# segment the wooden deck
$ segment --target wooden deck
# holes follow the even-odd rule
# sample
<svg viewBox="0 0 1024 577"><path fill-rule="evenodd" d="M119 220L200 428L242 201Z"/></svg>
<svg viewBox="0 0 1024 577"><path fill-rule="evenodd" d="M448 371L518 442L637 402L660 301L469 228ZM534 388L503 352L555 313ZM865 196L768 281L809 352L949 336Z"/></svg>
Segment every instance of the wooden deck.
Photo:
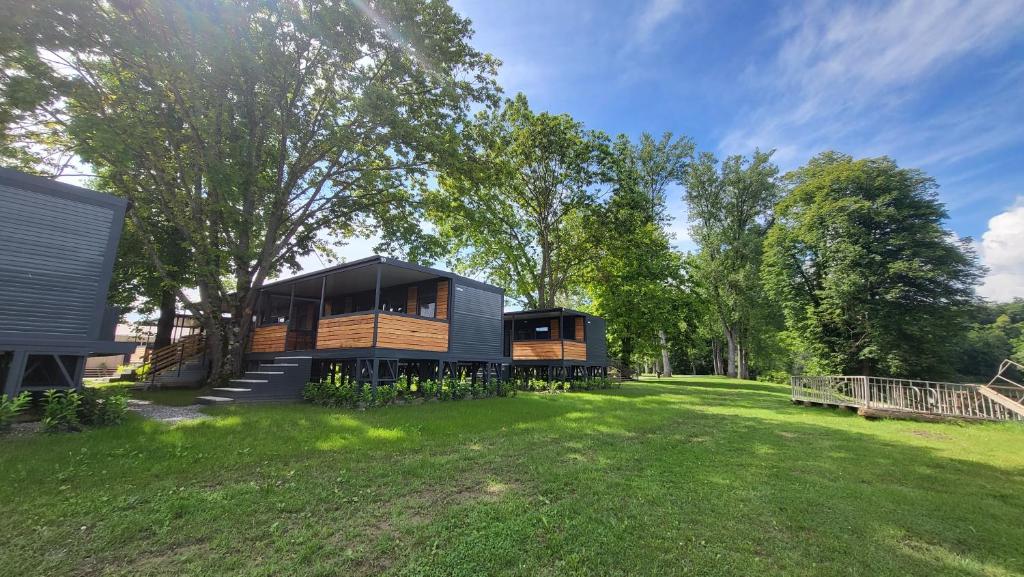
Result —
<svg viewBox="0 0 1024 577"><path fill-rule="evenodd" d="M982 385L860 376L792 376L791 380L792 400L798 402L856 408L867 414L901 414L1003 421L1024 421L1024 407L1019 400L1024 391L1024 387L1014 384L1001 385L993 383Z"/></svg>

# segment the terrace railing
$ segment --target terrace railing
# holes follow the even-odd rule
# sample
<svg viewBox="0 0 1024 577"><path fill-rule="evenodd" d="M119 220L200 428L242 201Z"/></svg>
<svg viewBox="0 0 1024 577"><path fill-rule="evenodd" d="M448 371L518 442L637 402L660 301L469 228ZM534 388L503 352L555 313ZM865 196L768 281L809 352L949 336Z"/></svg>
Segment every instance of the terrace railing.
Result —
<svg viewBox="0 0 1024 577"><path fill-rule="evenodd" d="M981 385L861 376L792 376L791 381L792 399L796 401L881 410L989 420L1007 420L1024 421L1024 410L1017 410L1013 405L1016 398L1024 398L1024 388L1014 383Z"/></svg>

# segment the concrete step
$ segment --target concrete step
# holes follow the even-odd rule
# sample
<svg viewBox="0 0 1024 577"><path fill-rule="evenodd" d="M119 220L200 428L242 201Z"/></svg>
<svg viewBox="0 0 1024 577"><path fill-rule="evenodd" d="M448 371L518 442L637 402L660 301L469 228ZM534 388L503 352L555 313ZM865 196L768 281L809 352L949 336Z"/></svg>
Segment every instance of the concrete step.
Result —
<svg viewBox="0 0 1024 577"><path fill-rule="evenodd" d="M216 387L211 389L214 391L229 393L238 393L249 392L253 390L249 388L225 387Z"/></svg>
<svg viewBox="0 0 1024 577"><path fill-rule="evenodd" d="M269 379L251 379L239 378L237 379L232 379L228 382L235 383L254 384L258 384L269 383Z"/></svg>
<svg viewBox="0 0 1024 577"><path fill-rule="evenodd" d="M210 396L200 396L195 399L200 404L205 404L209 405L230 403L235 402L233 398L218 396L208 395Z"/></svg>
<svg viewBox="0 0 1024 577"><path fill-rule="evenodd" d="M246 376L251 375L281 375L285 374L284 371L247 371L245 374Z"/></svg>
<svg viewBox="0 0 1024 577"><path fill-rule="evenodd" d="M262 362L259 367L296 367L300 366L296 363L271 363L267 364Z"/></svg>

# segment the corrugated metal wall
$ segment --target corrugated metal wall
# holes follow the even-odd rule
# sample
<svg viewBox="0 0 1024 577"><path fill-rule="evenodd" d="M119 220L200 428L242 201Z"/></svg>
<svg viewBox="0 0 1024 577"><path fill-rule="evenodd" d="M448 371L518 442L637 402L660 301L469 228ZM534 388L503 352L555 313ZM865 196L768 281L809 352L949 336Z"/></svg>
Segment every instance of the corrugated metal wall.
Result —
<svg viewBox="0 0 1024 577"><path fill-rule="evenodd" d="M106 295L107 287L99 287L104 278L104 261L114 216L113 209L0 184L0 291L0 332L17 332L25 334L71 338L96 338L100 318L96 318L98 294Z"/></svg>
<svg viewBox="0 0 1024 577"><path fill-rule="evenodd" d="M586 323L587 361L593 363L607 363L607 354L606 329L604 319L593 317L587 317Z"/></svg>
<svg viewBox="0 0 1024 577"><path fill-rule="evenodd" d="M502 357L503 294L461 284L456 279L453 295L452 331L449 350L451 354L458 355L490 357Z"/></svg>

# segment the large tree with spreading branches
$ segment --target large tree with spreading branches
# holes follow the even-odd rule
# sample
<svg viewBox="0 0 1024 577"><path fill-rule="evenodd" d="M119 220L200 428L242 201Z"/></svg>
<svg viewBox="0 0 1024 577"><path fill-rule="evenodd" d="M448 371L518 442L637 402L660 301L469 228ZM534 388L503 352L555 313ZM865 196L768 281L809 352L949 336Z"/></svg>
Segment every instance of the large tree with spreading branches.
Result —
<svg viewBox="0 0 1024 577"><path fill-rule="evenodd" d="M422 0L59 0L18 4L5 17L3 36L25 40L1 47L6 73L32 93L20 103L5 100L3 119L18 123L18 136L53 133L111 189L133 202L128 216L152 268L173 286L180 280L159 243L167 231L190 251L191 276L200 297L193 302L178 286L177 297L200 319L209 338L215 378L237 371L251 327L258 286L315 249L329 250L332 240L373 232L382 239L383 250L405 245L409 257L422 258L417 193L432 172L460 162L464 154L462 129L472 104L494 102L496 60L469 45L472 29L446 2Z"/></svg>

